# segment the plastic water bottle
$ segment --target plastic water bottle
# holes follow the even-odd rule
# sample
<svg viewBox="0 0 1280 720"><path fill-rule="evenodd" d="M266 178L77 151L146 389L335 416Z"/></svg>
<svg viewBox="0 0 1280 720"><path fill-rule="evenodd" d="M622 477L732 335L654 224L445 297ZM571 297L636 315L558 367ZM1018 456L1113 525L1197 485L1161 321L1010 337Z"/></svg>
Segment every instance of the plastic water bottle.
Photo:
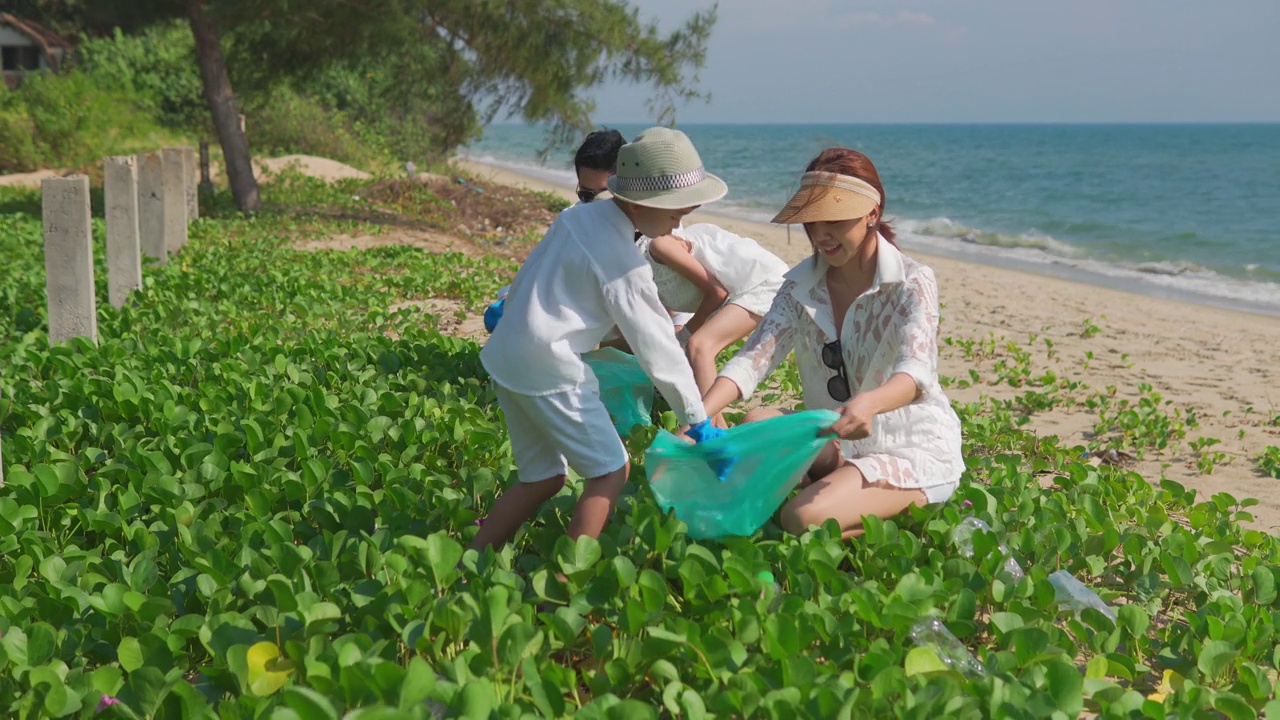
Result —
<svg viewBox="0 0 1280 720"><path fill-rule="evenodd" d="M975 517L966 517L953 530L952 539L960 553L967 558L974 555L973 534L979 530L993 532L985 521ZM1007 546L1002 541L998 547L1007 560L1002 569L1016 584L1025 574L1022 568L1013 558Z"/></svg>
<svg viewBox="0 0 1280 720"><path fill-rule="evenodd" d="M1055 598L1058 604L1078 612L1088 607L1092 607L1106 616L1114 623L1117 619L1117 613L1110 607L1091 589L1086 586L1066 570L1058 570L1050 575L1048 579L1055 591Z"/></svg>
<svg viewBox="0 0 1280 720"><path fill-rule="evenodd" d="M782 589L771 572L766 570L758 573L757 577L761 582L763 586L759 598L764 599L768 593L772 592L772 599L769 609L771 613L776 610L781 601Z"/></svg>
<svg viewBox="0 0 1280 720"><path fill-rule="evenodd" d="M979 676L985 674L983 666L942 622L936 618L922 621L912 627L910 637L918 646L931 649L941 661L951 669L970 676Z"/></svg>

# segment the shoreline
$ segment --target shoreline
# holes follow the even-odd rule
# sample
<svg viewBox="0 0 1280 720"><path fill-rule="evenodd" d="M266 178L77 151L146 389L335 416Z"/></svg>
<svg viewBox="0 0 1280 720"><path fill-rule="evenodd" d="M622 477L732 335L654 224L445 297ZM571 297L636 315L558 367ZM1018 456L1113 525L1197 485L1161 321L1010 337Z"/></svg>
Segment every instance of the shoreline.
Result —
<svg viewBox="0 0 1280 720"><path fill-rule="evenodd" d="M1031 414L1028 427L1041 436L1055 435L1066 447L1091 441L1100 421L1098 410L1083 406L1088 393L1109 403L1107 414L1114 417L1123 401L1136 410L1141 402L1170 418L1170 427L1180 428L1185 437L1126 466L1153 483L1164 477L1198 491L1202 502L1219 493L1258 499L1250 526L1271 532L1280 531L1280 483L1257 470L1257 458L1267 446L1280 446L1280 364L1274 360L1280 341L1280 317L1156 296L921 250L904 242L904 252L933 269L938 280L942 311L939 373L962 381L976 371L981 379L966 388L957 382L945 390L950 399L964 404L986 398L1009 401L1039 387L1031 383L1013 387L1007 380L1007 370L1014 362L1025 362L1034 378L1052 374L1079 384L1077 402ZM711 222L757 241L792 266L810 255L804 231L752 221L698 209L685 222ZM488 181L551 193L576 202L572 187L505 167L457 157L451 163ZM1188 446L1194 441L1218 441L1198 451ZM1208 474L1197 465L1213 459Z"/></svg>
<svg viewBox="0 0 1280 720"><path fill-rule="evenodd" d="M1243 279L1207 271L1167 272L1144 270L1143 264L1129 265L1084 258L1061 257L1035 248L973 242L956 237L917 233L918 229L933 222L899 218L890 215L889 219L899 231L898 244L906 251L928 258L941 258L988 267L999 268L1157 299L1184 303L1270 318L1280 319L1280 287L1267 281ZM533 165L483 156L458 155L450 161L480 174L501 173L506 182L558 194L572 202L577 200L569 190L573 182L571 172L566 169ZM738 207L729 202L715 204L693 215L726 227L752 228L738 233L759 239L761 235L784 229L769 223L770 213L753 208ZM803 231L796 225L790 229L793 236ZM1258 297L1257 292L1264 292L1265 300Z"/></svg>

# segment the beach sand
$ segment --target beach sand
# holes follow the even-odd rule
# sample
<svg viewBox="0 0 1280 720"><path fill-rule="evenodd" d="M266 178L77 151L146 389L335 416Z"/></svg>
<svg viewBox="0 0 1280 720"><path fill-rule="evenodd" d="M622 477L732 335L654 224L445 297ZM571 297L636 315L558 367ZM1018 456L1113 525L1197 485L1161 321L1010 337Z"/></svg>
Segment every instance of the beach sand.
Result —
<svg viewBox="0 0 1280 720"><path fill-rule="evenodd" d="M905 252L936 271L942 306L941 336L954 342L940 347L940 373L966 380L975 369L981 379L970 387L948 387L949 398L969 403L983 396L1009 400L1037 387L1014 387L997 381L1019 365L1014 356L1029 357L1032 378L1050 372L1083 385L1071 393L1079 400L1110 395L1112 409L1125 398L1136 405L1146 384L1148 401L1160 395L1154 409L1170 417L1170 428L1185 427L1185 437L1124 463L1153 483L1164 477L1197 490L1203 502L1222 492L1237 499L1257 498L1250 526L1270 532L1280 531L1280 480L1262 475L1256 461L1267 445L1280 445L1280 426L1271 423L1280 413L1280 319L1131 293L1021 271L926 254L904 245ZM804 231L754 222L700 210L689 216L685 223L712 222L754 239L792 265L810 255ZM1092 436L1099 412L1080 405L1035 412L1026 426L1041 436L1056 436L1067 446L1086 443ZM489 181L555 193L574 201L572 189L507 169L458 158L454 165ZM1191 442L1203 438L1221 441L1203 449L1205 460L1214 460L1211 473L1201 472ZM1192 412L1199 427L1187 427L1186 412Z"/></svg>

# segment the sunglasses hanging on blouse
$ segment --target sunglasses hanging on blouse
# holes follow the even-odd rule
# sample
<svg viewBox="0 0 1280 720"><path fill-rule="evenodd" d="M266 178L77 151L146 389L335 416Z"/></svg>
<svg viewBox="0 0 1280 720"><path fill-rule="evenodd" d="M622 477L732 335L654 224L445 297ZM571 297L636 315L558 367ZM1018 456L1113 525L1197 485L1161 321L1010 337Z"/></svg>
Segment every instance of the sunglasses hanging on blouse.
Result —
<svg viewBox="0 0 1280 720"><path fill-rule="evenodd" d="M827 391L832 398L838 402L844 402L850 399L851 391L842 355L842 348L839 339L823 345L821 353L822 360L825 366L832 370L836 370L838 374L830 378L827 383Z"/></svg>

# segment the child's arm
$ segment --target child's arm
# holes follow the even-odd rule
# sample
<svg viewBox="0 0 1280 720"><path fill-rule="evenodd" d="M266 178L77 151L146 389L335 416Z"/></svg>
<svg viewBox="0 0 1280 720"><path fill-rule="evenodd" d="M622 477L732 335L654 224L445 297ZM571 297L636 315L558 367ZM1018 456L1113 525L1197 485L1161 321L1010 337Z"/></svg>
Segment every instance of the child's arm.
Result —
<svg viewBox="0 0 1280 720"><path fill-rule="evenodd" d="M690 253L679 238L668 235L653 239L649 247L650 254L654 259L671 268L694 284L702 293L703 299L693 316L685 325L691 335L719 308L728 297L728 291L711 272Z"/></svg>

